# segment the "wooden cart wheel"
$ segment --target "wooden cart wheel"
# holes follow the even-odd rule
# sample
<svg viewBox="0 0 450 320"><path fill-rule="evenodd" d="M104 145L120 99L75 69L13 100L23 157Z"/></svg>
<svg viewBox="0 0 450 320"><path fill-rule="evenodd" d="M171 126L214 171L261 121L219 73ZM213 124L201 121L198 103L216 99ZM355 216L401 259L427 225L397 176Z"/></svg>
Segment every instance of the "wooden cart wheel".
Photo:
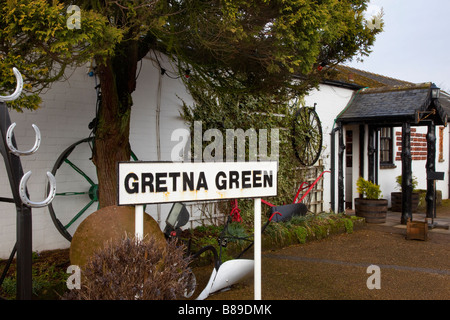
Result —
<svg viewBox="0 0 450 320"><path fill-rule="evenodd" d="M306 166L311 166L315 164L319 158L322 150L322 140L323 140L321 123L319 117L316 112L314 107L302 107L296 111L293 126L293 146L297 157L302 164Z"/></svg>
<svg viewBox="0 0 450 320"><path fill-rule="evenodd" d="M98 185L95 167L91 160L94 137L88 137L74 143L64 150L55 162L51 172L55 177L57 181L57 192L53 201L48 207L51 218L55 226L62 236L72 242L72 235L75 230L77 225L81 222L80 217L84 218L95 210L98 210ZM134 161L138 160L132 151L131 156Z"/></svg>

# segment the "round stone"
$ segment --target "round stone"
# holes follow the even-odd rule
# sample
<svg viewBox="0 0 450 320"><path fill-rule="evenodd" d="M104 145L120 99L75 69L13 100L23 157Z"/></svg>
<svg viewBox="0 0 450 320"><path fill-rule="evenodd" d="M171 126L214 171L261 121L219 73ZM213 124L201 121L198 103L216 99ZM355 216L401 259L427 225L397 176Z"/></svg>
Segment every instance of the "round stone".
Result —
<svg viewBox="0 0 450 320"><path fill-rule="evenodd" d="M134 207L118 206L109 206L94 212L85 219L79 226L75 232L72 239L70 249L70 261L72 265L76 265L82 268L88 261L93 254L98 250L103 249L106 241L114 241L122 239L126 237L134 238L135 234L135 212ZM166 240L164 235L156 221L149 215L144 212L144 241L150 237L156 238L157 242L161 243L162 248L166 246Z"/></svg>

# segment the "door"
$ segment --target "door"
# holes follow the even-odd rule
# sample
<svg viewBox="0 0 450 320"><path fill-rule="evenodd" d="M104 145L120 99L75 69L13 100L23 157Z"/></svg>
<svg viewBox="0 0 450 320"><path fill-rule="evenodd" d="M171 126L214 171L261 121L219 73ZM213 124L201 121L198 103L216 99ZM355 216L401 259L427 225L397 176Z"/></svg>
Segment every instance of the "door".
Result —
<svg viewBox="0 0 450 320"><path fill-rule="evenodd" d="M346 145L345 153L346 157L345 180L345 209L352 209L352 204L353 194L352 196L353 184L352 174L353 168L353 150L352 146L353 142L353 131L347 129L345 139L345 147Z"/></svg>

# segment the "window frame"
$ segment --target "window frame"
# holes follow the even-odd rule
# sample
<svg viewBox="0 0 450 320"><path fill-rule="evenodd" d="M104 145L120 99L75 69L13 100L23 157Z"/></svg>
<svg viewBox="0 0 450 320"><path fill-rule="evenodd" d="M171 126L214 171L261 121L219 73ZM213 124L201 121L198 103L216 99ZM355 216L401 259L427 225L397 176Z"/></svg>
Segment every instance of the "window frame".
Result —
<svg viewBox="0 0 450 320"><path fill-rule="evenodd" d="M379 140L380 138L379 151L379 159L380 167L392 167L394 164L394 128L392 127L380 127L380 133ZM384 160L386 152L387 154L388 152L388 160ZM384 135L389 132L389 136ZM384 147L387 145L387 148ZM387 140L387 144L385 143Z"/></svg>

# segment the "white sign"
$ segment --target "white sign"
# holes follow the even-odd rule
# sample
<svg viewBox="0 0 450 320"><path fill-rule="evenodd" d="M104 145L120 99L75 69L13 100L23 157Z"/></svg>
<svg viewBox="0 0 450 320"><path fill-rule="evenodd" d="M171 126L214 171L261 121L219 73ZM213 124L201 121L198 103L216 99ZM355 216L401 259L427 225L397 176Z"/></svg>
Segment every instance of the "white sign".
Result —
<svg viewBox="0 0 450 320"><path fill-rule="evenodd" d="M276 196L277 192L277 161L265 161L263 162L218 162L196 163L186 162L180 163L158 162L120 162L118 169L118 205L133 205L157 203L195 201L242 198L254 198Z"/></svg>

